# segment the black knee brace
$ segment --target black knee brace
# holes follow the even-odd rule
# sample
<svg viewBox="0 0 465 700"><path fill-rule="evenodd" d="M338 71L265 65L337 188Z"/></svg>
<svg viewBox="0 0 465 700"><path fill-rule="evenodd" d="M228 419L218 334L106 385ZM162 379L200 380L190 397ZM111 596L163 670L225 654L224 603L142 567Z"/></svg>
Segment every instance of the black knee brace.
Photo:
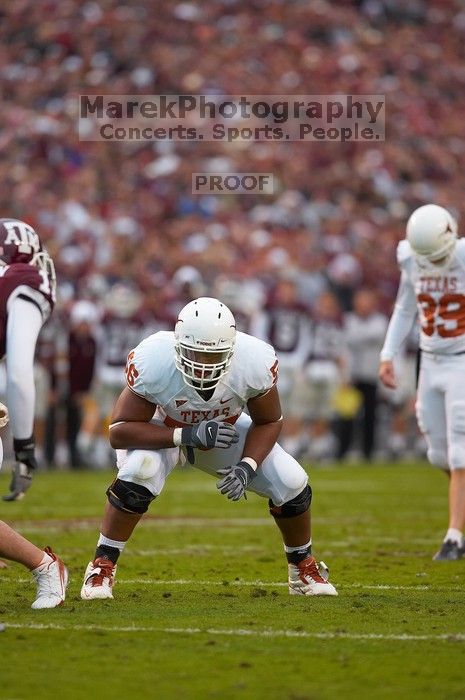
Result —
<svg viewBox="0 0 465 700"><path fill-rule="evenodd" d="M117 478L110 486L106 492L110 504L120 511L136 514L142 514L146 512L151 502L155 497L148 489L140 485L130 482L121 480Z"/></svg>
<svg viewBox="0 0 465 700"><path fill-rule="evenodd" d="M291 518L306 512L310 506L312 498L312 489L308 483L307 486L293 499L280 506L276 506L270 498L269 505L270 514L275 518Z"/></svg>

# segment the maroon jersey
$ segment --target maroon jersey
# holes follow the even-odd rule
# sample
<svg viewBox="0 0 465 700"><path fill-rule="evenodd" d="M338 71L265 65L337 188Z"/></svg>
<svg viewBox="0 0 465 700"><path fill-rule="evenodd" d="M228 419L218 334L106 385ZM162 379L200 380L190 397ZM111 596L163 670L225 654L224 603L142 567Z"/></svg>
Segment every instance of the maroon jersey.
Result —
<svg viewBox="0 0 465 700"><path fill-rule="evenodd" d="M309 360L325 360L337 362L344 352L345 342L344 332L341 318L323 318L315 316L312 323L312 348Z"/></svg>
<svg viewBox="0 0 465 700"><path fill-rule="evenodd" d="M6 335L9 301L15 298L23 298L33 302L40 310L45 323L53 309L55 301L55 292L54 285L46 272L26 263L15 263L0 268L0 356L3 357L6 351Z"/></svg>
<svg viewBox="0 0 465 700"><path fill-rule="evenodd" d="M283 361L285 357L303 361L308 354L310 337L309 332L309 310L305 305L296 301L284 304L269 302L264 309L265 326L264 339L274 347L280 360Z"/></svg>

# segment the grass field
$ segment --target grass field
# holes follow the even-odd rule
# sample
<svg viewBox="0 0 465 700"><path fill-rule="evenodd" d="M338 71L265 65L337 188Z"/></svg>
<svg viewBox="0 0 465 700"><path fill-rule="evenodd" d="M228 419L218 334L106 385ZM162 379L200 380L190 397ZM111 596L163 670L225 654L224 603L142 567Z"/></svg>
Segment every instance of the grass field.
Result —
<svg viewBox="0 0 465 700"><path fill-rule="evenodd" d="M314 554L330 566L332 579L339 591L338 598L289 597L285 583L287 569L278 532L267 512L266 502L252 495L247 502L231 503L217 494L213 479L189 469L174 474L121 558L114 601L83 602L78 598L83 570L94 550L109 473L41 473L23 502L0 504L0 516L39 545L51 544L70 566L71 581L65 606L51 611L31 611L34 589L29 573L15 563L0 572L0 621L8 626L0 636L0 700L47 699L58 693L66 699L115 698L316 700L356 698L465 698L465 561L437 563L430 560L446 528L446 481L441 474L424 464L321 468L312 470ZM0 492L7 492L8 474L0 474Z"/></svg>

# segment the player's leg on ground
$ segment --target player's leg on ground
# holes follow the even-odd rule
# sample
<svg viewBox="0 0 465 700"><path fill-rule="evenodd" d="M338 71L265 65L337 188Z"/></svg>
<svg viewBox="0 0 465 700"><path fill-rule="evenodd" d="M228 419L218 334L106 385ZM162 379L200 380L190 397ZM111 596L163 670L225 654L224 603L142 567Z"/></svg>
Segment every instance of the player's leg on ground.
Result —
<svg viewBox="0 0 465 700"><path fill-rule="evenodd" d="M81 598L85 600L113 598L112 591L115 579L118 559L141 517L143 513L133 513L117 509L111 503L106 502L103 520L93 560L87 566L84 576L84 581L81 591Z"/></svg>
<svg viewBox="0 0 465 700"><path fill-rule="evenodd" d="M465 467L463 468L455 469L451 471L449 489L449 509L450 513L449 528L454 528L462 532L465 528Z"/></svg>
<svg viewBox="0 0 465 700"><path fill-rule="evenodd" d="M459 545L459 553L463 556L463 533L465 525L465 402L461 380L465 366L463 356L457 356L452 362L449 372L446 396L446 407L448 431L448 460L450 471L449 494L449 531L450 539Z"/></svg>
<svg viewBox="0 0 465 700"><path fill-rule="evenodd" d="M118 559L141 517L147 511L150 504L162 490L167 476L175 466L179 457L179 448L156 451L134 450L129 452L117 450L118 464L118 476L106 491L108 500L105 508L101 531L93 560L87 565L80 597L85 600L113 598L112 588L114 584Z"/></svg>
<svg viewBox="0 0 465 700"><path fill-rule="evenodd" d="M435 556L435 560L456 560L462 558L465 554L465 550L463 534L465 525L465 404L460 379L465 368L462 356L458 356L450 361L447 366L446 406L447 426L448 462L450 471L449 488L449 523L442 547Z"/></svg>
<svg viewBox="0 0 465 700"><path fill-rule="evenodd" d="M290 592L306 595L337 595L336 590L320 574L317 563L311 554L310 513L311 490L308 484L308 477L302 466L277 443L259 467L255 477L249 485L248 490L268 499L270 503L270 509L283 537L285 551L288 562ZM228 449L214 449L204 452L196 452L196 467L215 476L218 468L226 467L237 462L241 459L246 435L251 422L250 416L242 414L236 424L240 442ZM295 586L291 589L291 579Z"/></svg>
<svg viewBox="0 0 465 700"><path fill-rule="evenodd" d="M0 520L0 556L23 565L30 570L37 584L36 598L32 605L34 609L52 608L62 604L65 598L65 593L68 581L68 572L62 561L47 547L45 551L40 549L23 537L4 522Z"/></svg>
<svg viewBox="0 0 465 700"><path fill-rule="evenodd" d="M439 551L434 558L437 560L456 560L465 557L465 542L463 534L465 527L465 468L458 468L450 470L449 493L449 526L442 545Z"/></svg>
<svg viewBox="0 0 465 700"><path fill-rule="evenodd" d="M312 554L312 549L310 514L310 506L312 494L311 488L307 484L300 494L280 506L276 506L270 498L269 503L270 511L282 535L285 553L288 564L288 574L289 592L293 595L338 595L333 585L328 582L328 569L324 563L318 564Z"/></svg>
<svg viewBox="0 0 465 700"><path fill-rule="evenodd" d="M418 425L425 438L427 445L427 459L433 465L439 467L449 474L449 458L448 421L446 411L446 400L445 387L439 383L438 371L442 368L438 368L430 358L423 356L419 379L419 384L416 405L416 410ZM440 548L433 557L436 560L448 560L458 557L454 555L459 546L448 542L448 531Z"/></svg>

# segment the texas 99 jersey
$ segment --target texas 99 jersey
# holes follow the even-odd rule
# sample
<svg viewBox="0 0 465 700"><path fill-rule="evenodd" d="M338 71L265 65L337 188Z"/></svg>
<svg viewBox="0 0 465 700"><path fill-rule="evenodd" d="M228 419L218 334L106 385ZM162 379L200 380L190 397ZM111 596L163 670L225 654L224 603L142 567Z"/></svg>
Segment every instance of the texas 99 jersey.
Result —
<svg viewBox="0 0 465 700"><path fill-rule="evenodd" d="M55 298L54 286L46 272L26 263L15 263L0 268L0 356L5 355L6 331L9 304L16 297L28 299L38 307L41 312L44 322L48 319L53 309Z"/></svg>
<svg viewBox="0 0 465 700"><path fill-rule="evenodd" d="M410 259L407 270L415 292L421 330L420 346L426 352L452 354L465 352L465 240L459 240L453 257L448 266L435 268L422 268L414 258Z"/></svg>

